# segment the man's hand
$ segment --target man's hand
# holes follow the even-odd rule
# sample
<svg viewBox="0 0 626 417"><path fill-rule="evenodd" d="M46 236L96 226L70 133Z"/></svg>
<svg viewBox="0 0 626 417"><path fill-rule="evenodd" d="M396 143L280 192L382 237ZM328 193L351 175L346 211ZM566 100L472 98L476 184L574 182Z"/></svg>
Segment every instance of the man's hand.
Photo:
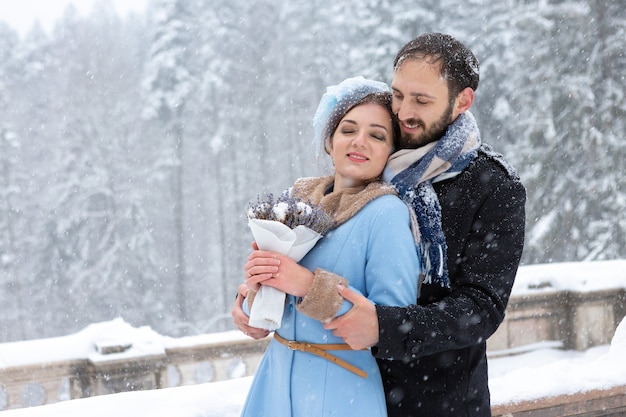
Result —
<svg viewBox="0 0 626 417"><path fill-rule="evenodd" d="M248 325L249 319L242 309L242 304L244 299L248 292L248 288L245 284L241 284L238 288L238 292L236 300L231 312L235 326L246 335L251 337L256 340L263 338L269 335L270 331L260 328L252 327Z"/></svg>
<svg viewBox="0 0 626 417"><path fill-rule="evenodd" d="M324 328L328 330L332 330L334 335L343 339L352 349L357 350L368 348L377 344L379 340L379 331L378 320L375 305L366 298L341 285L338 285L339 294L344 298L352 303L353 307L345 314L330 321L324 324Z"/></svg>

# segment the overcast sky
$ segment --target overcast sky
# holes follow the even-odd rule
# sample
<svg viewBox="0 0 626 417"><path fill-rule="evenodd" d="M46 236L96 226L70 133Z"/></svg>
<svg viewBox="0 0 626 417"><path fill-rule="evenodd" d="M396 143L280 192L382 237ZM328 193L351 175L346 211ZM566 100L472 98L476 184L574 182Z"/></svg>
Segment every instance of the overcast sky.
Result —
<svg viewBox="0 0 626 417"><path fill-rule="evenodd" d="M32 26L35 21L39 20L45 30L49 31L53 26L55 21L62 15L64 10L69 3L73 3L81 14L88 14L96 0L0 0L0 19L7 23L22 35L26 33ZM140 11L144 9L148 0L109 0L114 3L117 10L122 14L132 11Z"/></svg>

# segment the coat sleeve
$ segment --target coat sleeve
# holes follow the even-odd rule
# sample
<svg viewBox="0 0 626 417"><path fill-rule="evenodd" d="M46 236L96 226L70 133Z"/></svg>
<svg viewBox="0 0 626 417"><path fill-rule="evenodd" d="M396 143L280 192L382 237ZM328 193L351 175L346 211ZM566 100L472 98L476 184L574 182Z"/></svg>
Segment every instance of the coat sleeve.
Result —
<svg viewBox="0 0 626 417"><path fill-rule="evenodd" d="M490 184L479 191L475 188L480 184L477 177L469 191L476 207L469 207L464 211L459 209L459 217L463 217L452 222L457 230L452 232L453 238L466 242L455 247L461 247L458 253L448 253L454 260L451 290L441 297L435 297L433 301L401 308L377 306L379 325L379 343L373 350L376 357L411 360L441 352L458 349L482 343L495 332L503 319L523 248L525 220L525 189L519 180L508 177L495 186Z"/></svg>
<svg viewBox="0 0 626 417"><path fill-rule="evenodd" d="M400 306L413 303L418 295L418 280L420 269L417 251L410 229L408 208L397 197L385 196L374 206L378 208L368 223L360 226L368 229L365 268L366 297L375 304ZM340 283L348 287L348 280L338 275L324 270L316 269L314 273L315 277L312 289L297 306L299 311L313 318L324 321L346 313L353 305L344 299L337 293L336 285ZM358 289L350 287L354 292L361 293Z"/></svg>

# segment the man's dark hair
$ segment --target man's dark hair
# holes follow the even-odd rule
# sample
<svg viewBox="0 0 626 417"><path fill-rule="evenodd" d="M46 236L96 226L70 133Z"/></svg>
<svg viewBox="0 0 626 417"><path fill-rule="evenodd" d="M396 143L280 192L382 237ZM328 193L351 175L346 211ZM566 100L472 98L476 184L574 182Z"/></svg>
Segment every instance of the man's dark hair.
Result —
<svg viewBox="0 0 626 417"><path fill-rule="evenodd" d="M440 33L427 33L417 37L405 45L398 53L394 61L394 73L406 59L424 59L433 64L439 65L442 77L448 82L449 94L451 100L455 98L462 90L469 87L476 91L479 81L479 62L472 52L463 44L451 36Z"/></svg>

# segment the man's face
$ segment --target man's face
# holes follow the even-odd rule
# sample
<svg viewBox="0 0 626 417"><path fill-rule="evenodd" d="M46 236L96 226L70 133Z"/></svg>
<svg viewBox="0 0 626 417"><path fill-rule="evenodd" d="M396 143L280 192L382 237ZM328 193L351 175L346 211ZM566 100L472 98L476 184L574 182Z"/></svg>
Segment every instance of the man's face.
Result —
<svg viewBox="0 0 626 417"><path fill-rule="evenodd" d="M456 102L450 102L449 98L447 81L441 78L438 66L423 60L407 59L395 72L392 83L393 96L392 103L393 112L397 114L400 123L401 135L400 143L402 148L418 148L441 138L448 126L459 114L456 108Z"/></svg>

